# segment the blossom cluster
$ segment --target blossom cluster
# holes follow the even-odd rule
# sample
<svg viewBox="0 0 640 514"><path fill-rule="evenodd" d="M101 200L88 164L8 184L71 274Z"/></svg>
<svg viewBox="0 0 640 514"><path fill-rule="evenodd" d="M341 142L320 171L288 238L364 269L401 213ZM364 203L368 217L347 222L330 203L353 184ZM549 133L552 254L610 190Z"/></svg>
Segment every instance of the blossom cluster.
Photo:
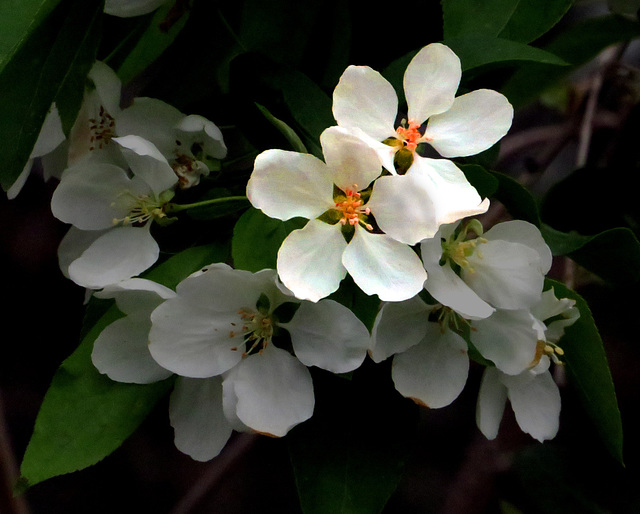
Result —
<svg viewBox="0 0 640 514"><path fill-rule="evenodd" d="M368 358L377 363L392 358L392 378L398 393L432 409L447 406L458 397L467 381L471 357L485 367L477 405L477 426L487 438L495 438L508 398L521 428L540 441L557 433L561 396L549 370L552 363L561 363L560 339L579 314L574 301L556 297L553 289L544 290L545 277L551 267L552 255L536 226L518 219L497 224L485 231L478 217L490 207L451 159L480 153L498 142L511 127L513 109L504 96L487 88L456 96L461 76L460 59L445 45L436 43L419 50L403 75L407 114L398 116L400 102L393 87L381 74L366 66L348 66L333 92L334 125L320 135L324 160L305 153L270 148L257 156L246 192L252 205L274 219L306 218L305 226L289 233L278 251L276 268L253 273L216 262L187 277L173 290L138 276L156 263L160 252L150 227L173 222L170 202L180 189L196 187L212 161L225 158L227 150L219 127L199 115L186 115L160 100L143 97L121 107L121 85L115 73L100 61L92 68L80 113L67 139L53 105L31 157L41 159L47 174L61 177L51 202L53 215L71 226L58 251L63 274L98 297L113 299L124 316L107 326L95 341L91 359L98 370L116 381L145 384L176 376L169 409L177 448L198 460L209 460L219 453L234 429L281 437L314 414L313 366L334 373L354 372ZM368 295L376 295L382 302L371 332L351 310L328 296L337 291L347 275ZM30 168L31 161L14 189L15 195Z"/></svg>

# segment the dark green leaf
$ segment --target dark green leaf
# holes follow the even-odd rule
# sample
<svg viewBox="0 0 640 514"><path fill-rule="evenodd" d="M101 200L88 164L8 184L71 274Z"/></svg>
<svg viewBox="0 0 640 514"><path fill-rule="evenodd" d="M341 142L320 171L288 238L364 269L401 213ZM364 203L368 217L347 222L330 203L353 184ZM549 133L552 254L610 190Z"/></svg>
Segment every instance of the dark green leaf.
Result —
<svg viewBox="0 0 640 514"><path fill-rule="evenodd" d="M30 155L48 111L54 101L61 102L63 120L67 129L78 108L82 91L76 89L91 64L98 38L97 24L102 13L102 3L79 0L65 0L50 12L35 31L26 35L20 42L21 46L16 50L7 50L11 58L0 71L0 90L2 94L0 101L0 137L4 143L5 153L0 173L0 183L5 190L11 186L22 171Z"/></svg>
<svg viewBox="0 0 640 514"><path fill-rule="evenodd" d="M515 10L503 30L498 35L503 38L524 43L528 43L537 39L554 27L566 13L573 4L575 0L546 0L543 8L537 0L520 0Z"/></svg>
<svg viewBox="0 0 640 514"><path fill-rule="evenodd" d="M501 202L514 218L525 220L537 226L541 224L537 203L535 199L528 190L514 179L505 174L497 172L491 172L493 176L497 179L499 184L495 197Z"/></svg>
<svg viewBox="0 0 640 514"><path fill-rule="evenodd" d="M289 447L302 510L306 514L372 514L380 512L395 489L402 474L403 466L413 446L413 434L417 411L416 406L396 393L389 377L389 367L383 365L371 370L366 366L355 371L350 381L323 373L314 374L314 387L316 391L316 407L313 418L293 430L288 437Z"/></svg>
<svg viewBox="0 0 640 514"><path fill-rule="evenodd" d="M498 179L480 165L472 164L458 164L459 168L463 171L467 179L477 190L481 197L485 198L488 197L493 196L498 189L499 183Z"/></svg>
<svg viewBox="0 0 640 514"><path fill-rule="evenodd" d="M519 0L487 0L480 2L472 0L442 0L444 39L463 37L471 35L481 35L493 37L497 37L509 21L519 4Z"/></svg>
<svg viewBox="0 0 640 514"><path fill-rule="evenodd" d="M622 464L623 458L622 448L623 444L622 424L613 383L602 341L587 303L582 297L559 282L547 279L547 287L553 287L557 298L573 298L580 312L580 318L571 326L565 330L565 336L558 342L565 354L563 358L565 363L569 380L581 401L582 405L599 434L605 446L611 455Z"/></svg>
<svg viewBox="0 0 640 514"><path fill-rule="evenodd" d="M86 334L77 350L64 361L56 373L46 394L36 420L34 431L24 456L21 468L20 488L24 489L49 478L82 469L98 462L118 448L133 432L172 385L171 379L148 385L118 383L99 373L90 361L93 343L103 329L123 314L113 306L95 322L95 315L87 316L87 322L94 325L83 330ZM169 259L148 273L146 277L173 288L184 278L205 265L225 258L227 254L225 246L209 245L186 250ZM105 302L98 302L96 312L100 314Z"/></svg>
<svg viewBox="0 0 640 514"><path fill-rule="evenodd" d="M300 218L295 218L285 222L271 218L254 208L249 208L240 218L235 225L232 242L232 255L234 267L254 272L267 268L276 269L277 253L286 236L293 230L303 227L307 220Z"/></svg>
<svg viewBox="0 0 640 514"><path fill-rule="evenodd" d="M147 28L122 64L116 70L124 85L139 74L158 58L172 43L185 26L190 14L190 9L181 10L182 2L167 2L155 12Z"/></svg>
<svg viewBox="0 0 640 514"><path fill-rule="evenodd" d="M258 104L255 104L264 115L285 137L290 144L294 152L307 153L307 150L304 144L294 130L281 120L272 115L266 108Z"/></svg>
<svg viewBox="0 0 640 514"><path fill-rule="evenodd" d="M216 199L229 198L235 199L225 201L219 204L214 204L188 209L187 213L190 218L197 220L210 220L233 214L245 209L250 206L248 199L244 198L234 198L232 192L225 188L212 188L202 196L198 198L198 202Z"/></svg>

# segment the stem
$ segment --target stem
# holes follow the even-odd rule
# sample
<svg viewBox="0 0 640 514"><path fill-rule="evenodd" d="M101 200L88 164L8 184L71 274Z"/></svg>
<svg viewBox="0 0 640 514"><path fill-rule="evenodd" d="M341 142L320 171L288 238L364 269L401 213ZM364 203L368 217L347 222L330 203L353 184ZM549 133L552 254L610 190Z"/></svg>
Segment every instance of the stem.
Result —
<svg viewBox="0 0 640 514"><path fill-rule="evenodd" d="M189 204L177 204L171 203L167 204L164 210L165 213L170 214L194 208L198 208L213 205L221 204L229 202L248 201L248 198L245 196L232 196L230 197L216 198L214 199L206 200Z"/></svg>

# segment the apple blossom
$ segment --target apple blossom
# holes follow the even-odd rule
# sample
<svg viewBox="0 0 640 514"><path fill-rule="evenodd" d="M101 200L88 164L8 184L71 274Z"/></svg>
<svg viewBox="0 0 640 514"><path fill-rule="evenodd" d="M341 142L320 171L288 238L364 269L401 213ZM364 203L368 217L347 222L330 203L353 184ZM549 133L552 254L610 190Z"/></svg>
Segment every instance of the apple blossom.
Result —
<svg viewBox="0 0 640 514"><path fill-rule="evenodd" d="M315 401L311 376L306 366L317 366L333 372L346 372L357 368L365 358L369 335L365 326L345 307L331 300L324 300L318 303L300 302L286 295L276 282L276 270L265 270L255 273L233 269L225 264L213 264L182 281L176 288L177 296L161 304L151 315L152 326L149 338L149 350L159 364L181 376L197 379L222 376L224 412L234 428L281 436L312 415ZM294 354L287 350L290 344Z"/></svg>
<svg viewBox="0 0 640 514"><path fill-rule="evenodd" d="M282 282L299 298L316 301L335 291L348 272L360 288L368 294L392 301L410 298L421 290L426 274L416 253L407 244L417 243L424 234L438 229L430 198L410 183L397 184L391 187L378 186L381 167L377 154L360 140L339 127L330 127L321 134L321 142L326 163L311 155L281 150L267 150L256 158L254 169L247 186L247 195L252 204L269 216L283 220L301 216L310 220L304 228L292 232L284 241L278 253L277 269ZM398 216L393 207L398 207L412 214ZM385 234L376 226L385 227Z"/></svg>

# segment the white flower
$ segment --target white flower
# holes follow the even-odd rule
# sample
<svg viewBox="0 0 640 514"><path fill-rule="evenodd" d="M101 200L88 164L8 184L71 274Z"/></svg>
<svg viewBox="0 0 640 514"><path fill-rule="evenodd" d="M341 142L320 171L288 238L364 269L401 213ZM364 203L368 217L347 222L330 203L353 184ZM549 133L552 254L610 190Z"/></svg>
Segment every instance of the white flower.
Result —
<svg viewBox="0 0 640 514"><path fill-rule="evenodd" d="M221 131L216 125L200 115L185 115L174 107L158 99L143 97L135 98L129 107L121 108L121 83L115 72L104 63L97 61L87 75L93 86L87 90L79 113L70 134L69 164L74 165L87 158L120 165L124 164L118 146L110 143L116 136L137 135L153 143L178 175L181 188L195 186L202 176L210 171L205 161L210 158L223 159L227 151Z"/></svg>
<svg viewBox="0 0 640 514"><path fill-rule="evenodd" d="M523 431L540 441L554 438L558 431L561 402L559 391L549 370L551 360L559 364L559 357L565 354L557 344L564 333L564 329L574 323L580 315L573 299L556 299L553 287L543 293L539 302L532 307L538 339L535 357L526 370L516 375L508 375L496 368L487 368L484 373L480 388L476 412L476 422L482 433L489 439L494 439L497 435L507 398L510 402L518 424Z"/></svg>
<svg viewBox="0 0 640 514"><path fill-rule="evenodd" d="M120 17L132 17L147 14L153 11L168 1L169 0L105 0L104 12L107 14Z"/></svg>
<svg viewBox="0 0 640 514"><path fill-rule="evenodd" d="M254 170L247 186L247 195L253 205L271 217L283 220L301 216L310 220L305 227L289 234L279 250L277 266L280 279L298 298L316 301L335 291L348 271L360 288L368 294L376 294L384 300L396 301L412 297L421 290L426 274L416 253L405 243L415 243L424 229L431 230L435 223L429 199L407 184L406 188L398 187L385 188L378 179L371 190L371 184L382 173L378 156L359 139L336 126L322 132L321 141L326 164L312 155L280 150L266 150L256 158ZM407 203L417 217L399 218L392 208ZM372 224L372 216L387 232L382 234ZM417 229L406 228L413 224Z"/></svg>
<svg viewBox="0 0 640 514"><path fill-rule="evenodd" d="M99 371L117 382L145 384L162 380L171 376L172 372L160 366L151 356L148 345L152 311L164 301L175 296L173 291L150 280L134 278L107 287L93 294L100 298L114 298L118 309L126 315L108 325L99 335L94 343L92 354L92 362ZM177 377L170 399L169 410L170 421L175 431L175 445L181 451L200 461L209 460L219 454L231 434L232 426L225 416L222 405L222 377L214 377L206 379L193 379Z"/></svg>
<svg viewBox="0 0 640 514"><path fill-rule="evenodd" d="M497 224L485 233L477 219L464 226L457 223L443 226L435 237L421 243L421 255L429 277L425 285L426 290L440 302L452 308L464 317L470 319L479 319L489 317L496 309L527 309L539 301L545 277L552 263L552 255L537 227L525 221L517 220ZM475 232L479 237L469 238L469 231Z"/></svg>
<svg viewBox="0 0 640 514"><path fill-rule="evenodd" d="M488 207L455 164L446 159L432 159L423 157L416 151L421 144L431 145L441 156L449 158L473 155L489 148L508 132L513 116L513 109L505 97L498 92L485 89L477 90L455 98L461 75L460 59L447 47L434 42L420 50L407 67L404 78L404 89L408 107L407 118L397 125L398 100L392 85L376 71L366 66L348 66L333 93L333 113L338 125L359 136L378 152L385 168L394 174L397 164L401 171L416 175L432 190L440 223L449 223L466 216L484 212Z"/></svg>
<svg viewBox="0 0 640 514"><path fill-rule="evenodd" d="M61 244L60 263L64 273L76 283L90 289L99 289L109 284L135 276L155 263L160 249L150 233L150 222L165 217L163 207L172 196L177 177L165 159L152 144L136 136L127 136L115 140L134 175L129 175L128 171L109 163L84 161L66 170L52 197L51 208L54 215L63 222L69 223L77 230L70 230Z"/></svg>
<svg viewBox="0 0 640 514"><path fill-rule="evenodd" d="M223 376L223 402L225 414L234 428L283 437L293 426L311 417L314 406L313 384L307 366L315 365L334 372L345 372L357 368L365 358L369 335L365 326L346 308L328 299L316 304L293 302L277 287L275 270L266 270L256 273L233 269L224 264L214 264L180 282L177 288L177 296L163 303L152 314L149 350L160 365L184 377L203 378ZM294 355L277 345L288 339L281 333L284 328L289 334ZM298 308L290 321L291 313Z"/></svg>
<svg viewBox="0 0 640 514"><path fill-rule="evenodd" d="M26 182L31 172L35 159L40 158L42 164L44 177L46 181L52 176L59 176L66 163L62 164L57 160L44 158L56 153L59 148L63 150L65 138L60 117L56 105L53 103L50 109L46 116L29 158L22 171L16 180L8 190L6 195L10 199L14 199L18 194Z"/></svg>

